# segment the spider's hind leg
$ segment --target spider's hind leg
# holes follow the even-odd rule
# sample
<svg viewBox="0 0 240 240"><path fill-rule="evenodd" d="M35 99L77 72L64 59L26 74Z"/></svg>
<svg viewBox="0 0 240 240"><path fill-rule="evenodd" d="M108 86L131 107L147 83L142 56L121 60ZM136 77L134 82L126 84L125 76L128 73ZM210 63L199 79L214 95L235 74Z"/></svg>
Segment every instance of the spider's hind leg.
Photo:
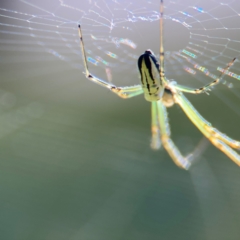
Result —
<svg viewBox="0 0 240 240"><path fill-rule="evenodd" d="M206 148L206 144L204 142L200 142L193 152L184 157L174 143L170 137L170 130L168 122L167 113L166 108L162 102L163 101L158 101L157 103L156 101L157 111L158 121L159 125L162 143L164 147L171 157L176 165L183 169L188 170L190 167L196 160L202 151Z"/></svg>
<svg viewBox="0 0 240 240"><path fill-rule="evenodd" d="M160 148L161 147L160 130L159 126L157 112L158 114L157 108L157 104L154 100L154 102L151 102L151 130L152 134L151 145L150 145L153 150L156 150Z"/></svg>
<svg viewBox="0 0 240 240"><path fill-rule="evenodd" d="M211 127L211 124L206 121L197 111L192 105L184 96L184 95L180 93L176 93L175 96L176 104L177 102L188 117L193 123L212 144L224 153L233 161L239 166L240 166L240 155L231 148L233 147L238 148L240 143L240 142L234 140L223 134L219 131Z"/></svg>

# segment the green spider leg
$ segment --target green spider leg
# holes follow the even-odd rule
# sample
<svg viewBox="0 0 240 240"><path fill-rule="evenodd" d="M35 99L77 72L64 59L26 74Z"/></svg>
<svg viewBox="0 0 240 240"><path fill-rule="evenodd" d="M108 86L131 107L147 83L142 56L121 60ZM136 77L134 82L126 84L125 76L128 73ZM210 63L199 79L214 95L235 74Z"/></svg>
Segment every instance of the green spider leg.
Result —
<svg viewBox="0 0 240 240"><path fill-rule="evenodd" d="M170 137L170 130L168 121L166 108L162 102L163 101L157 101L156 103L158 122L160 130L161 141L164 147L176 165L183 169L188 170L192 164L200 154L199 153L199 149L200 145L198 145L196 149L191 153L184 157L179 150ZM202 151L204 147L202 146L200 151Z"/></svg>
<svg viewBox="0 0 240 240"><path fill-rule="evenodd" d="M126 92L125 87L121 87L121 90L123 90L117 93L119 97L124 98L129 98L137 96L143 93L143 90L142 89L138 90L129 90L129 87Z"/></svg>
<svg viewBox="0 0 240 240"><path fill-rule="evenodd" d="M180 91L194 94L199 94L204 93L208 94L208 91L211 91L211 87L219 83L222 79L225 74L234 63L236 59L235 57L231 62L229 62L225 69L223 71L219 76L218 78L211 82L207 84L202 87L194 89L195 88L192 88L177 84L178 83L173 82L175 88Z"/></svg>
<svg viewBox="0 0 240 240"><path fill-rule="evenodd" d="M237 146L239 147L239 142L238 142L234 140L223 134L219 131L216 132L214 128L211 127L210 123L209 123L201 116L187 99L182 93L174 93L174 98L177 104L179 104L182 109L195 126L202 132L205 137L209 139L210 142L224 153L233 161L239 166L240 166L240 155L231 148L231 146L235 144L237 142Z"/></svg>
<svg viewBox="0 0 240 240"><path fill-rule="evenodd" d="M87 79L98 84L99 85L108 89L122 98L130 98L139 95L143 93L142 87L141 85L137 85L124 87L118 87L103 80L91 74L88 67L86 53L85 49L82 34L81 27L79 24L78 29L78 30L80 41L80 45L82 53L85 71L85 75Z"/></svg>
<svg viewBox="0 0 240 240"><path fill-rule="evenodd" d="M206 131L214 137L217 138L223 142L231 147L231 148L240 149L240 142L233 139L229 137L225 134L221 132L217 129L212 126L210 122L209 122L201 116L199 112L195 109L188 99L183 95L179 94L181 97L182 101L184 101L184 104L188 110L192 115Z"/></svg>
<svg viewBox="0 0 240 240"><path fill-rule="evenodd" d="M166 85L168 84L168 80L165 78L164 65L164 52L163 35L163 28L164 30L163 24L164 8L163 0L161 0L160 3L160 50L159 48L160 52L159 61L160 65L159 67L159 71L161 82L165 84Z"/></svg>
<svg viewBox="0 0 240 240"><path fill-rule="evenodd" d="M161 146L160 132L158 119L157 102L153 101L155 102L151 102L151 130L152 134L151 145L150 145L152 149L156 150L160 148Z"/></svg>
<svg viewBox="0 0 240 240"><path fill-rule="evenodd" d="M208 95L208 91L211 91L211 87L219 83L226 72L233 64L235 62L236 58L235 58L230 62L229 62L227 66L223 71L218 78L207 84L202 87L198 88L191 88L186 86L180 85L175 82L172 82L172 83L168 80L167 80L165 76L164 65L164 51L163 36L164 26L163 28L163 23L164 9L163 0L161 0L160 3L160 53L159 64L160 62L159 70L160 78L166 87L167 86L174 83L174 87L179 90L183 92L185 92L195 94L207 93Z"/></svg>

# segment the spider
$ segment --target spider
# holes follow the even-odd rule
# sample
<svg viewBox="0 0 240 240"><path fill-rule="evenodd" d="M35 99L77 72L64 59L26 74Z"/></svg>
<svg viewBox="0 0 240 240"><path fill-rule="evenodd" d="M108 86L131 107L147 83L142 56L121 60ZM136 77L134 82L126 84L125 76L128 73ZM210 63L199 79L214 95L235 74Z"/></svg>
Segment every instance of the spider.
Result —
<svg viewBox="0 0 240 240"><path fill-rule="evenodd" d="M166 108L176 104L178 104L192 122L213 145L219 149L238 165L240 166L240 155L232 149L240 149L240 142L232 139L215 128L206 120L198 112L183 94L183 92L195 94L206 93L211 90L211 87L219 83L225 73L233 64L236 58L233 59L227 66L218 78L200 88L195 89L180 85L173 81L168 80L165 76L164 67L163 25L163 12L164 8L163 4L163 0L160 0L160 52L159 63L157 60L153 52L149 49L144 52L138 59L138 67L141 78L141 84L132 86L118 87L91 74L88 67L86 54L80 25L78 25L78 30L80 41L80 45L82 53L85 70L85 75L87 79L100 85L108 89L122 98L130 98L139 95L143 93L146 100L151 102L151 112L152 118L151 125L152 139L151 146L154 150L160 147L161 143L177 166L184 169L188 170L193 162L194 154L188 154L187 156L183 156L170 137L170 130L168 121Z"/></svg>

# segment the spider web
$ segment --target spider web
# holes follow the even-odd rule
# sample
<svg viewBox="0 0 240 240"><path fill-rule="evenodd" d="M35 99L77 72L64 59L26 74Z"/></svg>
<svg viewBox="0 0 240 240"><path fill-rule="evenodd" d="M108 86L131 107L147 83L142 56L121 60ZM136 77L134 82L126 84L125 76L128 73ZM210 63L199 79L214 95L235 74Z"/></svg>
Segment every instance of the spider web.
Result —
<svg viewBox="0 0 240 240"><path fill-rule="evenodd" d="M7 239L33 239L33 235L40 239L113 239L117 236L134 239L157 238L162 234L168 238L197 239L228 239L230 231L232 239L239 234L237 221L239 217L239 204L238 189L239 175L238 168L221 153L214 149L208 154L209 162L205 161L187 175L174 169L167 154L150 151L147 140L151 134L146 124L150 125L149 108L142 108L144 97L134 98L129 105L110 93L102 102L98 110L96 104L101 87L90 83L82 74L84 70L77 26L81 23L90 71L99 77L119 86L138 84L140 80L136 62L140 54L150 47L158 56L159 48L159 0L12 0L1 0L0 5L0 62L1 80L0 93L1 187L2 225ZM165 0L164 23L165 72L168 79L173 79L182 84L193 87L199 87L215 79L226 65L236 56L236 61L222 81L211 94L210 99L204 95L188 97L200 111L211 122L226 125L218 129L239 140L238 126L240 111L240 80L240 0ZM199 138L197 130L178 113L171 112L171 127L176 137L176 143L183 152L191 151ZM53 102L55 92L59 92L57 102ZM74 101L67 104L72 100L66 92L73 95ZM102 97L108 91L102 88ZM220 110L213 113L215 106ZM82 96L86 91L86 99ZM115 102L111 103L111 95ZM63 101L59 104L61 95ZM132 110L132 105L138 108Z"/></svg>
<svg viewBox="0 0 240 240"><path fill-rule="evenodd" d="M90 70L102 78L119 85L127 85L139 83L139 77L136 62L141 53L150 47L158 56L159 48L159 1L93 0L76 1L72 0L55 0L49 1L25 0L0 2L0 17L1 51L13 51L15 55L14 59L1 59L1 63L12 63L9 61L48 61L47 57L42 58L37 55L44 51L49 53L49 61L54 57L64 62L69 66L84 71L78 36L77 25L81 23ZM165 1L164 20L164 39L166 76L182 84L193 86L199 86L199 82L206 83L217 78L226 65L235 57L240 59L240 28L239 23L240 5L237 0L179 1ZM238 59L227 73L222 82L226 87L231 88L232 94L239 98L240 63ZM17 52L27 52L32 54L32 59L17 59ZM237 111L236 107L225 96L219 95L220 98Z"/></svg>

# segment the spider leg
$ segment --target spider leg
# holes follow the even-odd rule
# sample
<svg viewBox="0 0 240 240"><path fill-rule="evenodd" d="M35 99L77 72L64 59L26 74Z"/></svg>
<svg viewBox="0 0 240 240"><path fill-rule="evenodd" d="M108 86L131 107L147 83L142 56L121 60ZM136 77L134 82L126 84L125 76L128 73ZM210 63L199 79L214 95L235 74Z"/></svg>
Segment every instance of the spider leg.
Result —
<svg viewBox="0 0 240 240"><path fill-rule="evenodd" d="M141 90L130 91L126 91L123 87L122 89L123 91L118 92L117 95L122 98L126 99L129 98L134 97L143 93L143 92L142 88Z"/></svg>
<svg viewBox="0 0 240 240"><path fill-rule="evenodd" d="M208 126L209 123L206 121L204 119L196 110L189 101L185 98L183 94L179 93L175 93L174 96L176 103L178 103L182 109L188 117L199 130L208 138L210 142L224 153L233 161L238 165L240 166L240 155L231 148L231 143L236 142L236 141L231 139L223 134L219 135L217 134L219 131L214 134L214 128L211 128L211 131L209 131Z"/></svg>
<svg viewBox="0 0 240 240"><path fill-rule="evenodd" d="M158 111L158 118L162 143L164 147L171 157L176 165L183 169L188 170L193 162L199 154L199 150L198 150L198 154L194 154L197 150L195 150L191 153L184 157L171 139L170 136L170 132L166 108L161 101L157 101L159 102L156 102Z"/></svg>
<svg viewBox="0 0 240 240"><path fill-rule="evenodd" d="M157 103L155 102L151 102L151 116L152 114L151 123L151 129L152 135L151 144L151 148L155 150L159 149L161 147L160 130L158 121L158 117L157 113L158 113L157 107Z"/></svg>
<svg viewBox="0 0 240 240"><path fill-rule="evenodd" d="M225 134L221 132L217 129L212 127L213 126L206 125L204 126L206 130L210 133L211 133L211 135L217 138L223 142L231 147L231 148L240 149L240 142L233 139L232 139Z"/></svg>
<svg viewBox="0 0 240 240"><path fill-rule="evenodd" d="M180 97L185 107L192 115L195 119L195 120L199 122L199 123L211 136L216 138L228 145L232 148L239 149L240 149L240 141L237 141L229 137L225 134L221 132L217 129L213 127L212 126L210 122L209 122L201 116L199 112L195 109L188 99L182 94L183 95L178 94Z"/></svg>
<svg viewBox="0 0 240 240"><path fill-rule="evenodd" d="M110 90L117 95L122 98L128 98L136 96L143 93L142 87L141 85L137 85L126 87L118 87L103 80L91 74L89 71L87 60L86 53L85 49L82 34L81 27L79 24L78 29L78 30L80 41L80 45L83 57L84 66L85 70L85 74L86 78L93 82L97 83L97 84L106 88Z"/></svg>
<svg viewBox="0 0 240 240"><path fill-rule="evenodd" d="M194 94L207 93L208 95L208 91L211 91L211 87L219 83L225 74L228 70L233 64L236 59L235 57L231 62L228 63L228 64L221 74L220 74L218 78L211 82L207 84L202 87L196 89L192 88L191 88L174 83L174 87L178 90L182 91L180 92L185 92Z"/></svg>
<svg viewBox="0 0 240 240"><path fill-rule="evenodd" d="M166 85L167 85L168 81L165 77L164 66L164 52L163 35L163 15L164 9L163 0L161 0L160 3L160 60L159 58L160 65L159 69L160 77L161 81Z"/></svg>

